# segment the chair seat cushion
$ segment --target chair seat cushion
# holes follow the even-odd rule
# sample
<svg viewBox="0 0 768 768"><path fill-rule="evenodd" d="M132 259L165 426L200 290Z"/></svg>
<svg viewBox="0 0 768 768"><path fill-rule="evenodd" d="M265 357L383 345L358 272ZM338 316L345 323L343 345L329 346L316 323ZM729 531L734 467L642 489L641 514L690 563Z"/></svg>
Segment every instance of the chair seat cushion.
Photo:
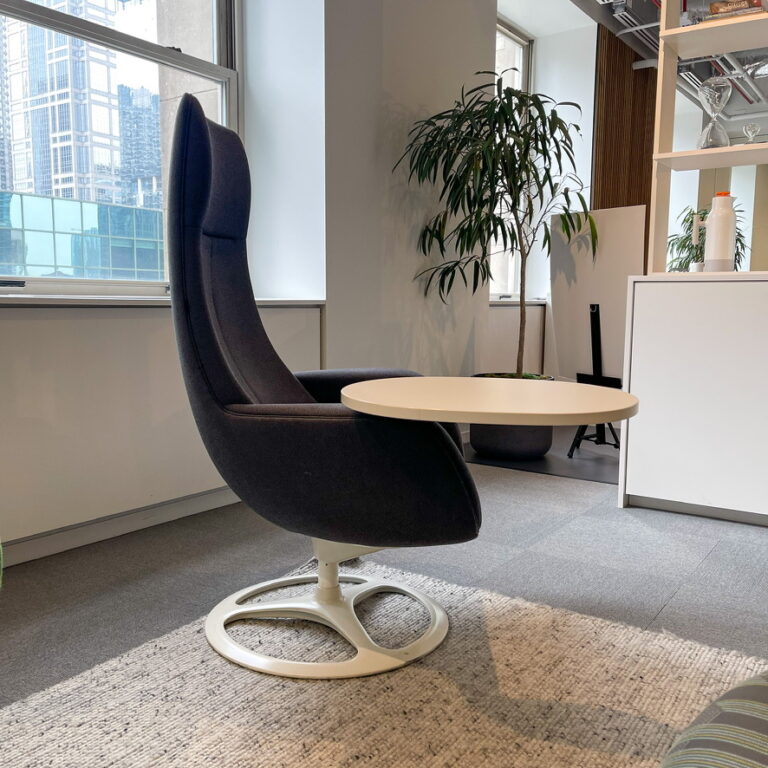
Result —
<svg viewBox="0 0 768 768"><path fill-rule="evenodd" d="M707 708L676 740L660 768L761 768L768 765L768 671L761 675L750 679L727 692Z"/></svg>

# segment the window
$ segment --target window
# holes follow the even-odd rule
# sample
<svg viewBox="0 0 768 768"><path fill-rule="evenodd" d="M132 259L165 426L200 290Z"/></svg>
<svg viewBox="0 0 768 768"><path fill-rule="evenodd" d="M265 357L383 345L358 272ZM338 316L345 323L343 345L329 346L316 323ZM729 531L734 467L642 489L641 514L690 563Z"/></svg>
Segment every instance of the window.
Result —
<svg viewBox="0 0 768 768"><path fill-rule="evenodd" d="M520 90L528 90L530 86L531 62L533 43L528 37L505 22L500 20L497 26L496 39L496 72L503 73L504 85ZM492 278L490 290L492 296L511 296L519 293L519 264L514 253L500 249L492 254L491 259Z"/></svg>
<svg viewBox="0 0 768 768"><path fill-rule="evenodd" d="M214 39L233 39L215 28L214 16L231 19L233 14L221 12L236 0L92 0L82 3L61 3L56 0L0 0L0 50L5 47L5 58L0 61L0 112L8 115L6 126L0 125L0 225L0 279L18 279L28 293L164 293L167 282L164 235L164 209L168 159L178 98L186 91L197 95L210 119L237 125L237 73L214 63ZM172 18L192 12L197 24L172 25ZM197 58L166 47L197 51ZM176 26L186 39L172 40Z"/></svg>

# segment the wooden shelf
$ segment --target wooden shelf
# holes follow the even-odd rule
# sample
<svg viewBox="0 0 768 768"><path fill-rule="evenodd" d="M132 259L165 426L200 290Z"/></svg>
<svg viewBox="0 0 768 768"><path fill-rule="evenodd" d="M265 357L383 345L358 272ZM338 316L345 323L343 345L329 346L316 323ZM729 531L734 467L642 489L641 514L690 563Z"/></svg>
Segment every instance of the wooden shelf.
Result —
<svg viewBox="0 0 768 768"><path fill-rule="evenodd" d="M675 28L661 33L661 39L672 48L680 58L686 59L765 47L768 37L768 12L761 12L752 15L704 22L692 26Z"/></svg>
<svg viewBox="0 0 768 768"><path fill-rule="evenodd" d="M745 144L716 149L696 150L656 154L653 159L661 165L668 167L676 171L705 170L730 167L768 164L768 143Z"/></svg>

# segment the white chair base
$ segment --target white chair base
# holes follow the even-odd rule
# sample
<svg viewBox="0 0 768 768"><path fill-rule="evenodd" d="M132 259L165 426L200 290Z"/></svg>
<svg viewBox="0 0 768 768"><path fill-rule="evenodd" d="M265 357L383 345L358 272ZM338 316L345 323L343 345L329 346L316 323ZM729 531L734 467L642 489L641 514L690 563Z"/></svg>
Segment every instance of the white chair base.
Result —
<svg viewBox="0 0 768 768"><path fill-rule="evenodd" d="M318 573L272 580L240 591L220 602L207 617L205 631L209 644L222 656L243 667L270 674L296 678L328 679L358 677L377 674L397 669L428 654L439 646L447 635L449 624L447 615L442 607L426 595L405 585L356 575L339 575L337 563L377 550L370 548L312 540L319 563ZM356 649L356 655L351 659L338 662L318 663L285 660L257 653L236 642L227 631L227 626L234 622L247 619L276 619L310 620L332 628ZM415 642L397 649L384 648L373 641L356 615L355 605L376 593L397 593L416 599L429 612L429 627ZM245 604L250 598L279 588L314 583L318 585L310 595Z"/></svg>

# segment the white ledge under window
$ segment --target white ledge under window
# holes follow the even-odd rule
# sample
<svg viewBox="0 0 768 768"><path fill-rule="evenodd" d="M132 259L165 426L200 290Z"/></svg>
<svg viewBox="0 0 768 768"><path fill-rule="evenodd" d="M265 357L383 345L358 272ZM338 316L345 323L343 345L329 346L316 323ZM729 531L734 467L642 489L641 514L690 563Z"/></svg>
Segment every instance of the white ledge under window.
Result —
<svg viewBox="0 0 768 768"><path fill-rule="evenodd" d="M167 283L132 281L114 281L83 280L60 278L53 279L18 277L0 277L0 306L10 306L23 307L27 306L88 307L170 307L169 287ZM264 307L323 307L325 299L256 298L257 305Z"/></svg>
<svg viewBox="0 0 768 768"><path fill-rule="evenodd" d="M520 306L520 301L519 296L500 295L490 296L490 306ZM546 306L548 302L546 298L532 298L526 300L526 306Z"/></svg>
<svg viewBox="0 0 768 768"><path fill-rule="evenodd" d="M0 306L27 307L35 306L68 307L170 307L171 302L169 296L118 295L113 296L99 295L52 294L46 295L30 294L26 293L4 294L0 293ZM259 307L304 308L322 308L325 304L325 300L317 299L257 299L256 302Z"/></svg>

